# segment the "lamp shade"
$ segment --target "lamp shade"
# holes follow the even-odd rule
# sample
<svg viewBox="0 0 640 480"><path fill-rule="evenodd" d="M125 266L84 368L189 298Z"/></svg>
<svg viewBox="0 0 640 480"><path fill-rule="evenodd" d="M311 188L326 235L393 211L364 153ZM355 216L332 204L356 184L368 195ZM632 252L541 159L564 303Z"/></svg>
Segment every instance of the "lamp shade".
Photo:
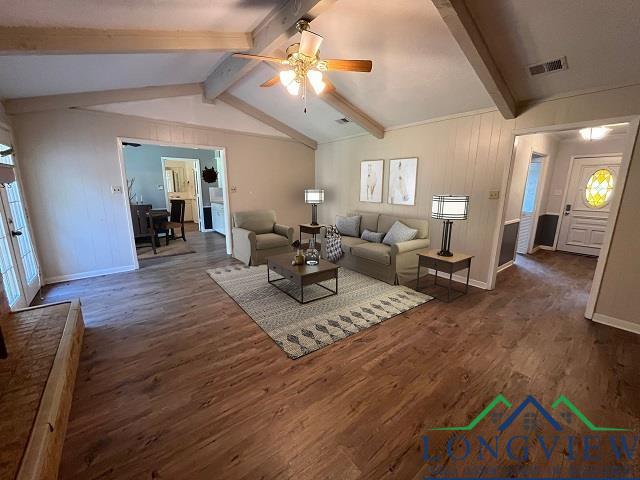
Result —
<svg viewBox="0 0 640 480"><path fill-rule="evenodd" d="M446 220L467 220L468 210L469 196L461 195L433 195L432 212L432 218Z"/></svg>
<svg viewBox="0 0 640 480"><path fill-rule="evenodd" d="M305 203L310 204L320 204L324 202L324 190L318 189L305 189Z"/></svg>

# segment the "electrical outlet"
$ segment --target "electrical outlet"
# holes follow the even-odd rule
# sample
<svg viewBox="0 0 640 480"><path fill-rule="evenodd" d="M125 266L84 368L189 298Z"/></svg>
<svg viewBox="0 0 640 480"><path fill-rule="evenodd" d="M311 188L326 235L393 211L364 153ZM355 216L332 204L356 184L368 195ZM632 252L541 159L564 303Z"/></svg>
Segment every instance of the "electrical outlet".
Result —
<svg viewBox="0 0 640 480"><path fill-rule="evenodd" d="M112 193L114 194L118 193L122 193L122 187L119 185L112 185L111 188Z"/></svg>
<svg viewBox="0 0 640 480"><path fill-rule="evenodd" d="M160 184L157 185L157 190L161 190L160 191L164 190L164 185Z"/></svg>
<svg viewBox="0 0 640 480"><path fill-rule="evenodd" d="M498 190L490 190L489 193L489 199L495 200L499 199L500 195L500 191Z"/></svg>

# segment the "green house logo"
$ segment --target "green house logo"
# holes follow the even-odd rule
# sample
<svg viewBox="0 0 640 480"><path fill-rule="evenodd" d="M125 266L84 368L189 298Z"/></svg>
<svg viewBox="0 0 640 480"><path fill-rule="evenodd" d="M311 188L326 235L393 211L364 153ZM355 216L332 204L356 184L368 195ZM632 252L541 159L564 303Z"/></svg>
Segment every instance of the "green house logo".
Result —
<svg viewBox="0 0 640 480"><path fill-rule="evenodd" d="M529 395L509 416L497 429L501 432L505 431L519 416L526 407L533 406L552 427L557 431L562 431L562 427L534 396ZM631 431L631 429L612 427L605 427L597 426L585 415L565 396L561 395L551 406L554 411L562 404L591 431L600 432L620 432ZM467 426L451 427L438 427L428 429L434 431L471 431L488 415L499 405L503 403L509 410L513 404L507 400L504 395L498 394Z"/></svg>

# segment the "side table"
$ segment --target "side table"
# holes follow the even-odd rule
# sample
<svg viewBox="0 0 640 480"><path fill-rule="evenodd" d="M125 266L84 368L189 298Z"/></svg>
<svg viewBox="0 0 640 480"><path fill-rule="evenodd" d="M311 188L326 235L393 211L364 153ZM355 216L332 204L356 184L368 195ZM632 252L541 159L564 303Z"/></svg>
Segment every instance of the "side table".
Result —
<svg viewBox="0 0 640 480"><path fill-rule="evenodd" d="M452 257L440 256L437 253L437 248L423 251L417 253L419 262L417 275L416 290L420 290L420 272L421 266L435 270L434 282L434 286L444 286L437 283L438 273L440 271L450 274L447 287L447 303L451 301L452 283L452 276L455 272L466 269L467 273L465 288L463 292L456 289L452 289L464 294L468 292L471 262L473 255L461 253L454 253Z"/></svg>

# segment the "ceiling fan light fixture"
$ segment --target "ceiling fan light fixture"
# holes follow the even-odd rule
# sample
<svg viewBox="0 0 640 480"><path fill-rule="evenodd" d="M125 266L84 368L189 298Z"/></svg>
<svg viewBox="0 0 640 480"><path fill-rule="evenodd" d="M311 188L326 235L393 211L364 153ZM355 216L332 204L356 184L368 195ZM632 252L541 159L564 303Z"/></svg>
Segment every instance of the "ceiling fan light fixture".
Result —
<svg viewBox="0 0 640 480"><path fill-rule="evenodd" d="M313 58L315 57L323 40L323 37L317 34L307 30L302 32L300 44L298 52L308 57Z"/></svg>
<svg viewBox="0 0 640 480"><path fill-rule="evenodd" d="M313 88L316 94L321 94L324 90L327 84L323 80L323 76L321 71L315 70L309 70L307 73L307 77Z"/></svg>
<svg viewBox="0 0 640 480"><path fill-rule="evenodd" d="M611 129L603 126L597 127L589 127L578 130L582 138L587 141L595 140L599 140L607 136Z"/></svg>
<svg viewBox="0 0 640 480"><path fill-rule="evenodd" d="M286 88L289 93L290 94L294 96L298 96L300 89L300 85L301 84L296 81L291 81L286 87Z"/></svg>
<svg viewBox="0 0 640 480"><path fill-rule="evenodd" d="M288 87L291 82L295 80L296 76L296 73L292 70L284 70L279 73L281 83L286 87Z"/></svg>

